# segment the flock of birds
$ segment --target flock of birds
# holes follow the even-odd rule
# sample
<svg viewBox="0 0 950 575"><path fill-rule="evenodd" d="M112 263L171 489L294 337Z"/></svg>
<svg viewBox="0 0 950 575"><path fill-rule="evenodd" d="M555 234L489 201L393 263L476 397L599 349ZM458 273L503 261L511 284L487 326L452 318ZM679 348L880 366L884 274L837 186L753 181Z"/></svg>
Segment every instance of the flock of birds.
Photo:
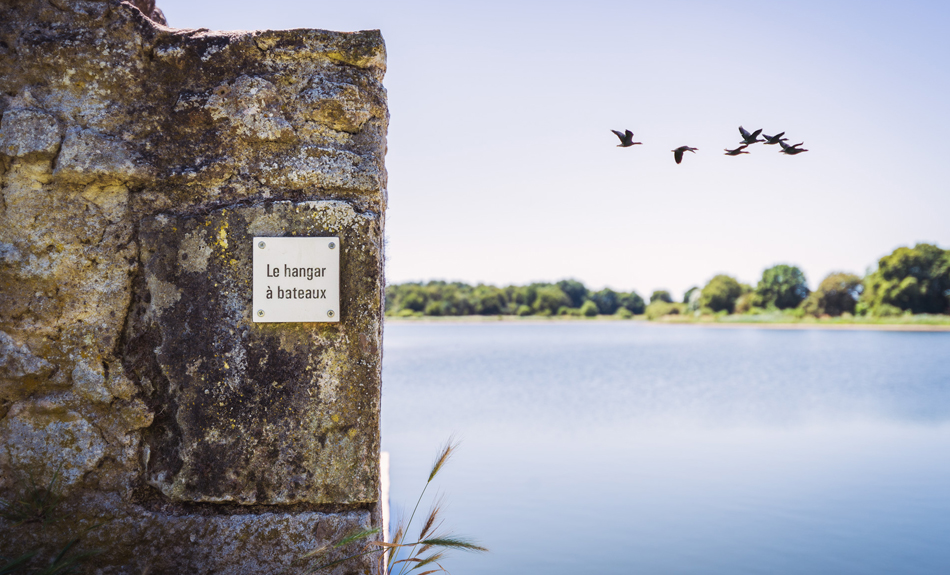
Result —
<svg viewBox="0 0 950 575"><path fill-rule="evenodd" d="M785 144L788 139L784 137L785 131L772 136L762 134L762 128L750 133L740 125L739 130L742 137L739 148L731 149L724 149L725 155L736 156L750 153L744 149L755 143L763 142L767 145L779 144L782 148L779 152L788 155L795 155L809 150L801 148L804 142L792 145ZM636 145L642 145L642 143L633 141L634 133L627 129L623 133L617 130L611 130L622 142L616 147L630 147ZM677 164L681 164L685 151L694 153L699 149L689 146L681 146L671 151L674 155L674 159ZM765 139L758 139L760 134Z"/></svg>

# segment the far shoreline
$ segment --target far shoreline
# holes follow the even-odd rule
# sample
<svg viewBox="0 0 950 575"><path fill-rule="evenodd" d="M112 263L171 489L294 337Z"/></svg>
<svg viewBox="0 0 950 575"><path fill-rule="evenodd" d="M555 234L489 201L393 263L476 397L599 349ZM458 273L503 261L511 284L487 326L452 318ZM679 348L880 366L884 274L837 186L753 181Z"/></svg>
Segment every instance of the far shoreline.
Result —
<svg viewBox="0 0 950 575"><path fill-rule="evenodd" d="M688 326L733 329L804 330L875 331L908 332L950 332L950 324L902 323L856 323L811 321L807 322L730 321L703 321L699 320L649 321L643 318L624 319L613 316L599 316L592 318L553 316L544 317L536 316L515 316L503 315L487 316L474 315L470 316L443 316L403 317L385 316L384 323L403 324L473 324L496 323L520 323L535 324L558 323L613 322L628 322L656 326Z"/></svg>

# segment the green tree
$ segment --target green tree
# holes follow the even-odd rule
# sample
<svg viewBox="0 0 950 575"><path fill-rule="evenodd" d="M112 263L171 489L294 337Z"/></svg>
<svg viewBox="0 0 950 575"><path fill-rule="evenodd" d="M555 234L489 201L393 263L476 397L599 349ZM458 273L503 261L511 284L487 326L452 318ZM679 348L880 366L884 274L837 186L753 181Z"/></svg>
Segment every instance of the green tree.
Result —
<svg viewBox="0 0 950 575"><path fill-rule="evenodd" d="M732 313L737 299L743 293L743 289L741 285L736 279L726 275L721 274L712 278L703 289L700 301L701 307L708 308L714 312L725 311Z"/></svg>
<svg viewBox="0 0 950 575"><path fill-rule="evenodd" d="M863 286L861 278L853 274L841 272L836 272L829 275L823 280L815 291L810 294L803 305L804 312L816 316L828 315L833 316L839 316L845 313L854 313L859 296L863 290Z"/></svg>
<svg viewBox="0 0 950 575"><path fill-rule="evenodd" d="M750 312L755 306L755 294L752 292L748 292L740 295L736 300L733 311L738 314L742 314Z"/></svg>
<svg viewBox="0 0 950 575"><path fill-rule="evenodd" d="M682 303L686 304L690 304L690 300L694 293L702 291L699 287L695 286L686 291L684 294Z"/></svg>
<svg viewBox="0 0 950 575"><path fill-rule="evenodd" d="M656 290L651 294L650 299L650 303L653 303L657 301L661 301L669 303L673 303L673 298L667 290Z"/></svg>
<svg viewBox="0 0 950 575"><path fill-rule="evenodd" d="M618 301L619 305L633 314L639 315L645 313L645 303L642 297L634 291L630 291L632 292L619 294Z"/></svg>
<svg viewBox="0 0 950 575"><path fill-rule="evenodd" d="M508 301L504 290L494 286L484 285L479 285L473 290L472 297L475 313L481 315L499 315L506 312L508 305Z"/></svg>
<svg viewBox="0 0 950 575"><path fill-rule="evenodd" d="M456 316L471 315L475 313L474 296L470 285L459 282L430 281L425 287L429 302L437 302L439 306L426 305L426 315L431 315L435 313L448 316Z"/></svg>
<svg viewBox="0 0 950 575"><path fill-rule="evenodd" d="M537 292L538 284L533 284L526 286L507 286L505 289L506 294L509 302L518 306L524 305L529 306L533 305L537 297Z"/></svg>
<svg viewBox="0 0 950 575"><path fill-rule="evenodd" d="M699 312L701 308L702 290L698 287L693 287L684 294L684 303L686 306L686 311L692 313Z"/></svg>
<svg viewBox="0 0 950 575"><path fill-rule="evenodd" d="M630 291L632 292L619 294L618 301L619 305L634 314L644 314L646 305L642 297L634 291Z"/></svg>
<svg viewBox="0 0 950 575"><path fill-rule="evenodd" d="M916 313L950 313L950 250L944 250L932 244L917 244L913 248L901 247L879 260L877 270L867 276L864 282L864 291L861 297L860 308L873 314L879 315L890 306Z"/></svg>
<svg viewBox="0 0 950 575"><path fill-rule="evenodd" d="M590 295L590 299L596 304L600 314L611 315L615 313L619 306L619 294L609 288L605 288Z"/></svg>
<svg viewBox="0 0 950 575"><path fill-rule="evenodd" d="M755 297L752 303L759 307L785 309L794 308L807 298L810 292L804 274L798 267L781 264L765 270L755 290Z"/></svg>
<svg viewBox="0 0 950 575"><path fill-rule="evenodd" d="M588 298L589 291L583 283L573 279L568 279L559 281L555 284L570 298L572 308L580 308Z"/></svg>
<svg viewBox="0 0 950 575"><path fill-rule="evenodd" d="M570 298L559 288L555 285L545 285L536 289L537 296L534 302L533 307L536 313L542 315L555 315L561 306L570 306Z"/></svg>
<svg viewBox="0 0 950 575"><path fill-rule="evenodd" d="M394 312L398 309L396 302L399 292L399 285L387 285L384 294L384 310L386 314L391 314L389 313Z"/></svg>
<svg viewBox="0 0 950 575"><path fill-rule="evenodd" d="M580 312L583 316L588 317L593 317L598 315L599 310L596 304L590 300L586 300L580 307Z"/></svg>
<svg viewBox="0 0 950 575"><path fill-rule="evenodd" d="M429 301L426 305L424 312L424 315L429 316L433 316L452 315L454 314L447 314L445 302L439 301Z"/></svg>
<svg viewBox="0 0 950 575"><path fill-rule="evenodd" d="M420 284L410 284L402 294L397 303L400 308L407 309L420 312L424 310L428 299L426 291Z"/></svg>

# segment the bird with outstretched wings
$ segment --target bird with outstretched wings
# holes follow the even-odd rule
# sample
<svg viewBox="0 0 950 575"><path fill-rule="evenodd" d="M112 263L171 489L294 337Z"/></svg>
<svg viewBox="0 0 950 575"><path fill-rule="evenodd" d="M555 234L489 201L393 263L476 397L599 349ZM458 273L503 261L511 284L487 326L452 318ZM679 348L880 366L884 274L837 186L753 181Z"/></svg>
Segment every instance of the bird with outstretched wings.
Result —
<svg viewBox="0 0 950 575"><path fill-rule="evenodd" d="M630 130L626 130L622 133L616 130L610 130L620 139L621 143L616 147L629 147L635 145L642 145L642 142L632 142L634 135Z"/></svg>
<svg viewBox="0 0 950 575"><path fill-rule="evenodd" d="M685 152L688 151L694 153L699 149L687 146L681 146L671 151L674 153L674 159L677 164L681 163Z"/></svg>

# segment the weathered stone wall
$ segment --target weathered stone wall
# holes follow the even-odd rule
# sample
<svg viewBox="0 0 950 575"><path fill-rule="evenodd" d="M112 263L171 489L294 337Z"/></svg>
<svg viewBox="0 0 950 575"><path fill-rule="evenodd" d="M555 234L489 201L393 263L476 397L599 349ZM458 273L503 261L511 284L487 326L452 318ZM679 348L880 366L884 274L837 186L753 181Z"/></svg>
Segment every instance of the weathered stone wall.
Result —
<svg viewBox="0 0 950 575"><path fill-rule="evenodd" d="M29 490L30 480L44 486L59 469L58 489L64 496L51 523L0 521L0 556L54 547L83 534L79 549L97 549L96 573L277 573L299 556L354 529L379 526L379 421L386 135L385 47L378 31L347 33L306 30L227 33L166 28L144 17L135 7L113 0L0 0L0 496L9 499ZM256 236L339 236L341 245L340 323L253 324L251 320L251 237ZM339 567L339 573L373 573L372 561Z"/></svg>

